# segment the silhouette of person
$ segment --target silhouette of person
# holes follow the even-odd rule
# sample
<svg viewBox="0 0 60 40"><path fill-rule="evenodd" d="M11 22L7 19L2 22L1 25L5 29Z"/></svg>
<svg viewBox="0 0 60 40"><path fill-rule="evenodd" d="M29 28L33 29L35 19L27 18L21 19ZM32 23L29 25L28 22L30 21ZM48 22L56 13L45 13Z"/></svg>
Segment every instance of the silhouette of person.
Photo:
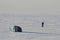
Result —
<svg viewBox="0 0 60 40"><path fill-rule="evenodd" d="M18 26L14 26L13 30L16 32L22 32L22 28Z"/></svg>
<svg viewBox="0 0 60 40"><path fill-rule="evenodd" d="M44 27L44 22L42 22L42 27Z"/></svg>

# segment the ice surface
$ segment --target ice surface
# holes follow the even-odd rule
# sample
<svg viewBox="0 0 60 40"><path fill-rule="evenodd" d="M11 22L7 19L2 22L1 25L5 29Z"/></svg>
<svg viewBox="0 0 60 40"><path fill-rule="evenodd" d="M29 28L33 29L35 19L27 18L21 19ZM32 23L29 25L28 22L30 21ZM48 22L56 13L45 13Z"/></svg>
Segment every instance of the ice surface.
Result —
<svg viewBox="0 0 60 40"><path fill-rule="evenodd" d="M8 14L5 15L1 14L0 17L0 40L59 40L60 38L60 16L28 16L14 15L6 15ZM32 32L36 32L47 33L49 34L42 34L28 33L18 33L20 32L16 33L17 32L11 32L9 29L9 27L13 27L15 25L20 25L18 26L22 27L23 31ZM45 23L44 27L42 29L41 24L42 21L46 22Z"/></svg>

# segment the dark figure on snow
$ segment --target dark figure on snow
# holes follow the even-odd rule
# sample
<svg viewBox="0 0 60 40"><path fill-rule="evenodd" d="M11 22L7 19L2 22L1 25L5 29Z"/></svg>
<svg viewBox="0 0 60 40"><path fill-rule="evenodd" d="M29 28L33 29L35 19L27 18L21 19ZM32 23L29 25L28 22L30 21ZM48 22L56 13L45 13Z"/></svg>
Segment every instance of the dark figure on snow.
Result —
<svg viewBox="0 0 60 40"><path fill-rule="evenodd" d="M44 27L44 22L42 22L42 27Z"/></svg>
<svg viewBox="0 0 60 40"><path fill-rule="evenodd" d="M16 32L22 32L22 28L18 26L14 26L13 30Z"/></svg>

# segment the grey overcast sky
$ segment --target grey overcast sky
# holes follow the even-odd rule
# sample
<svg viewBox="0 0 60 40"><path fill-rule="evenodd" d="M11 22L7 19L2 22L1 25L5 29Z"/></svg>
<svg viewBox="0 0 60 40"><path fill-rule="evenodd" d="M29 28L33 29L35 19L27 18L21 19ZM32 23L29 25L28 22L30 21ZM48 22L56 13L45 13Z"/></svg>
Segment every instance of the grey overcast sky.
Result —
<svg viewBox="0 0 60 40"><path fill-rule="evenodd" d="M20 14L25 15L60 15L60 0L0 0L0 15L2 13L6 14L4 13L13 14L19 14L22 15Z"/></svg>

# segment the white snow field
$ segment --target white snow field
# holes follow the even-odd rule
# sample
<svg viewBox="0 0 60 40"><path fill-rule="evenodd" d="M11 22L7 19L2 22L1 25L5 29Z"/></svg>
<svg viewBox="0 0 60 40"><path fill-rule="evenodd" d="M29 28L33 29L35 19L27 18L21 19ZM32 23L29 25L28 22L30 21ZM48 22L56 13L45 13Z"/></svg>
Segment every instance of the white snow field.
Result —
<svg viewBox="0 0 60 40"><path fill-rule="evenodd" d="M7 14L9 15L5 14L1 14L0 17L0 40L60 40L60 16L41 16L43 15L39 16L33 16L29 15L31 16L27 15L22 15L24 16L20 15L15 15ZM25 33L21 32L23 33L17 32L11 32L9 28L10 27L14 27L12 26L17 25L21 27L22 27L23 31L29 32L27 33ZM46 22L45 23L44 27L42 29L41 24L42 21ZM35 33L29 33L30 32L37 32Z"/></svg>

